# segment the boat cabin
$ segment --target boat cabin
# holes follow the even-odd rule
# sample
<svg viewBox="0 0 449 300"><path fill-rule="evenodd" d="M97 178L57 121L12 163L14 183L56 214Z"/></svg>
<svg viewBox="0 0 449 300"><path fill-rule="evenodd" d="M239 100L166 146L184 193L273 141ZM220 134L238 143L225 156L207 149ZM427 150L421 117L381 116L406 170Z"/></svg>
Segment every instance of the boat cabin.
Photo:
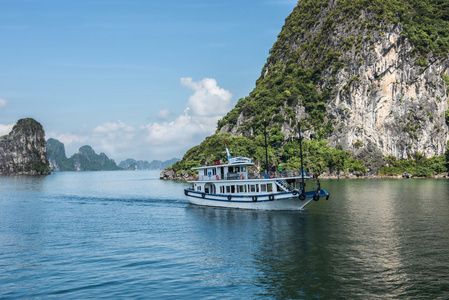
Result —
<svg viewBox="0 0 449 300"><path fill-rule="evenodd" d="M274 179L270 178L258 179L260 178L249 179L249 176L253 173L249 173L248 168L254 165L249 158L237 157L231 160L231 163L225 164L220 164L216 163L215 165L193 168L191 169L197 169L199 173L192 182L193 184L191 189L195 191L207 194L223 194L227 195L234 194L263 194L275 192L282 192L287 190L286 188L282 188L282 185L276 183Z"/></svg>

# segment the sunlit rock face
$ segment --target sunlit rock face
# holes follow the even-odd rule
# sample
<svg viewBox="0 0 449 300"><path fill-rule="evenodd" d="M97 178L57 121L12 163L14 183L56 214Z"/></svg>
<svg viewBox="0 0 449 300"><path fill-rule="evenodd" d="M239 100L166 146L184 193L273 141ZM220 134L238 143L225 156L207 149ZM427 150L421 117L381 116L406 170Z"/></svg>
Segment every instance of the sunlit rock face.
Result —
<svg viewBox="0 0 449 300"><path fill-rule="evenodd" d="M325 109L323 124L328 125L321 137L328 141L329 146L350 151L360 156L394 156L399 159L414 157L418 152L427 157L444 154L448 137L448 128L444 115L448 108L448 86L443 78L449 76L449 55L439 56L429 52L423 56L414 51L414 47L404 33L403 25L399 21L388 24L368 8L362 8L353 15L334 14L339 10L337 1L322 1L321 6L310 10L303 8L312 1L299 1L298 6L287 19L256 84L255 92L242 102L240 108L233 110L239 112L235 122L219 125L218 132L251 137L257 129L252 119L268 119L270 128L276 123L286 142L297 132L295 119L306 120L304 135L306 139L319 135L313 126L308 126L311 115L305 111L304 96L290 97L299 84L288 72L295 66L317 74L309 83L322 98ZM294 84L286 87L282 94L271 96L286 100L275 109L279 121L273 116L252 114L246 107L253 107L251 102L264 105L258 98L264 97L256 87L274 74L283 79L266 84L265 89L273 90L287 79Z"/></svg>

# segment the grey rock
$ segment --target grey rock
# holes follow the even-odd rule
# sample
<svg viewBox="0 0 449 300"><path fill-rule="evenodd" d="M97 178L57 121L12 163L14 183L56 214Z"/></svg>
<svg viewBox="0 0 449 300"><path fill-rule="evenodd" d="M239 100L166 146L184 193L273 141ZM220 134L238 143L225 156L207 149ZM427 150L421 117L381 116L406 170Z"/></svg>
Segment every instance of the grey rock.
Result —
<svg viewBox="0 0 449 300"><path fill-rule="evenodd" d="M349 18L334 23L331 31L323 41L329 48L340 53L339 60L346 66L336 72L331 68L322 70L321 79L314 87L319 91L330 90L330 98L327 102L325 122L331 121L334 130L327 137L329 146L351 151L367 162L368 168L374 172L382 165L382 157L394 156L399 159L407 159L419 152L428 157L445 154L448 137L448 127L445 120L445 113L448 109L447 87L441 75L449 73L449 56L439 57L430 53L425 58L429 64L422 66L416 62L419 58L416 54L412 54L413 47L407 38L402 36L403 28L400 23L387 25L377 20L375 15L362 11L360 19L379 26L379 30L372 30L366 27L353 25L360 21ZM336 1L329 1L316 16L315 25L307 29L307 34L296 36L287 42L284 48L278 52L276 57L277 62L286 64L292 51L297 51L319 33L323 27L327 14L334 9ZM252 116L244 116L242 111L237 120L236 125L231 128L228 124L222 127L219 132L250 137L255 129L243 126ZM295 132L293 124L286 120L278 125L284 136L284 144ZM298 62L302 61L304 68L315 67L322 54L318 52L317 59L311 59L303 52ZM290 106L298 118L303 119L308 116L300 100L298 105ZM363 37L358 45L354 44L349 49L345 49L343 41L349 37ZM268 62L262 71L261 80L271 72L274 64ZM312 128L304 132L306 140L314 133ZM285 108L290 105L286 101L279 111L285 115Z"/></svg>
<svg viewBox="0 0 449 300"><path fill-rule="evenodd" d="M0 137L0 175L43 175L50 174L50 170L49 163L46 158L46 148L45 133L42 125L33 119L28 118L19 120L8 135Z"/></svg>

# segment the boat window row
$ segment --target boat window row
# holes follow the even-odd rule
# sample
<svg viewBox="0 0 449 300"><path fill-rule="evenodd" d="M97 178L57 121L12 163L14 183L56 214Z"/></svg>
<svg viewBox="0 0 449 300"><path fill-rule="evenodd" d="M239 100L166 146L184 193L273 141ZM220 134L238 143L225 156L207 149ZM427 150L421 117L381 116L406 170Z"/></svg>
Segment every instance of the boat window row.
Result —
<svg viewBox="0 0 449 300"><path fill-rule="evenodd" d="M242 184L236 185L220 186L220 192L221 194L244 193L248 193L248 192L252 193L267 192L271 192L273 191L273 187L271 183L267 184Z"/></svg>

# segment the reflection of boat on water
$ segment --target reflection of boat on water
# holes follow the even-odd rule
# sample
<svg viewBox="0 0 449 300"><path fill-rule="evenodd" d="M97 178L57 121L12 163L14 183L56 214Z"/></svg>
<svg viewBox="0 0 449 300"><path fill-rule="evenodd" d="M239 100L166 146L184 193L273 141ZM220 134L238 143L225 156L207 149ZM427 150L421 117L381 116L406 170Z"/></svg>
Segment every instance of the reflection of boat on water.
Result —
<svg viewBox="0 0 449 300"><path fill-rule="evenodd" d="M305 191L305 179L310 179L310 177L305 175L304 171L259 172L255 173L248 170L253 164L250 158L244 157L236 157L232 158L228 149L226 148L228 163L223 165L216 162L215 165L192 168L199 172L194 181L189 181L193 185L184 192L190 202L198 205L247 209L288 210L299 210L303 208L313 200L318 201L322 196L328 199L329 195L327 191L321 188L318 180L316 190ZM301 160L302 166L302 147L300 138Z"/></svg>

